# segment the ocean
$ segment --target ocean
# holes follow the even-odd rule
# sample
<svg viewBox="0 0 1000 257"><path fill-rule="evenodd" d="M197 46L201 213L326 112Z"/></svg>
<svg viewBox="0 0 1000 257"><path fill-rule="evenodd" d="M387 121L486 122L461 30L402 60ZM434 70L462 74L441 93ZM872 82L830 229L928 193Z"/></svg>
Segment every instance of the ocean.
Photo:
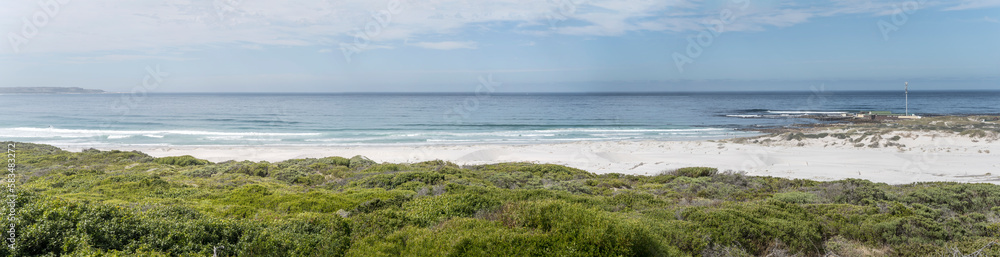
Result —
<svg viewBox="0 0 1000 257"><path fill-rule="evenodd" d="M838 115L842 113L872 110L904 113L905 105L903 92L814 92L745 92L550 94L465 94L431 93L357 94L185 93L37 95L0 95L4 111L0 113L0 141L36 142L61 146L169 145L312 145L335 146L384 145L479 144L488 143L511 144L553 143L592 140L692 140L728 138L756 134L742 129L818 122L799 117L804 114ZM972 114L1000 114L1000 91L910 91L908 112L923 115Z"/></svg>

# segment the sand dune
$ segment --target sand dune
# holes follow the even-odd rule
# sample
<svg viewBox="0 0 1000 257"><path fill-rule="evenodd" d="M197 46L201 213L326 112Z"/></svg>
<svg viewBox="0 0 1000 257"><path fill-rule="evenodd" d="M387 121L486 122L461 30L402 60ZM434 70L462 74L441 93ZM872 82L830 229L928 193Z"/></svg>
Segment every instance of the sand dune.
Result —
<svg viewBox="0 0 1000 257"><path fill-rule="evenodd" d="M363 155L379 162L416 162L439 159L463 165L505 162L527 162L559 164L599 173L654 174L666 170L692 166L707 166L727 170L744 171L751 175L822 180L836 180L848 178L858 178L894 184L928 181L944 181L1000 183L1000 141L976 139L943 132L894 132L885 136L904 135L892 142L896 146L873 148L854 144L832 137L797 140L786 140L777 136L756 138L757 144L738 140L710 141L626 141L580 142L556 144L508 145L499 144L473 145L396 146L365 146L343 147L321 146L183 146L161 147L135 146L106 147L102 150L138 150L158 157L167 156L190 155L216 162L229 160L280 161L288 159Z"/></svg>

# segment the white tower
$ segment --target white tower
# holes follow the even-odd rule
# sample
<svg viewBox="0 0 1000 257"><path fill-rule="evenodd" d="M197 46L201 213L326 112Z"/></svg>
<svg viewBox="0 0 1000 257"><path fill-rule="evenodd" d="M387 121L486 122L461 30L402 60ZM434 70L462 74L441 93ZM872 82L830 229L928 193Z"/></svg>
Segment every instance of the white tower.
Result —
<svg viewBox="0 0 1000 257"><path fill-rule="evenodd" d="M905 88L905 106L906 110L905 112L906 116L909 116L908 109L908 82L904 82Z"/></svg>

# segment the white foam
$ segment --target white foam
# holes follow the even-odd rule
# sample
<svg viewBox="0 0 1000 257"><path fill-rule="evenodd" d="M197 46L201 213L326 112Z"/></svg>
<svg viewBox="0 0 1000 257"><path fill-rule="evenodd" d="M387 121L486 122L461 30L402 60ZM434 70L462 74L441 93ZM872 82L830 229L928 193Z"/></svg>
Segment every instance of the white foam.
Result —
<svg viewBox="0 0 1000 257"><path fill-rule="evenodd" d="M262 132L226 132L208 131L186 130L155 130L145 131L123 130L102 130L80 129L39 128L23 127L5 128L0 129L0 135L7 137L25 137L42 138L65 137L84 137L107 136L111 139L111 136L144 136L161 138L166 135L218 136L318 136L322 133L284 133Z"/></svg>
<svg viewBox="0 0 1000 257"><path fill-rule="evenodd" d="M827 111L768 111L768 113L783 114L843 114L848 112L837 111L833 112Z"/></svg>
<svg viewBox="0 0 1000 257"><path fill-rule="evenodd" d="M315 133L241 132L229 132L190 130L107 130L17 127L19 128L0 128L0 137L23 138L32 141L59 141L66 143L121 144L125 138L142 139L134 143L160 143L186 145L193 143L200 144L245 144L245 142L274 142L267 144L275 145L290 139L298 139L291 144L310 145L343 145L366 144L392 145L458 143L531 143L614 140L671 140L677 138L700 137L718 137L724 135L735 135L743 133L732 129L720 128L677 128L673 129L621 128L563 128L524 130L483 131L354 131Z"/></svg>

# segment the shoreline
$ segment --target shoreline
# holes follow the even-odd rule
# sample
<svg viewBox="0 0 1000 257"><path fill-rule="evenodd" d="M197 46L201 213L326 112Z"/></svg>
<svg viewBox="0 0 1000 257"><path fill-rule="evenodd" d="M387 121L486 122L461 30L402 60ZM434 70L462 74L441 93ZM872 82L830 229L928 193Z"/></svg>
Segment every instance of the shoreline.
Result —
<svg viewBox="0 0 1000 257"><path fill-rule="evenodd" d="M471 165L516 162L544 163L563 165L599 174L616 173L639 175L654 175L666 170L697 166L714 167L720 170L744 171L747 175L805 179L827 181L855 178L891 184L940 181L1000 184L1000 158L995 157L1000 151L1000 141L983 141L961 135L942 132L921 132L897 131L892 133L910 135L896 140L884 139L889 144L905 145L905 147L859 147L842 139L830 137L780 140L787 135L775 134L722 140L674 141L588 141L551 144L493 144L461 145L332 147L328 146L134 146L96 147L100 150L140 151L155 157L189 155L214 162L235 161L259 161L278 162L291 159L362 155L381 163L411 163L434 160L448 161L461 165ZM835 130L814 128L813 133L829 133Z"/></svg>
<svg viewBox="0 0 1000 257"><path fill-rule="evenodd" d="M616 173L639 175L653 175L678 168L701 166L741 172L751 175L828 181L855 178L891 184L940 181L1000 184L1000 147L1000 129L995 122L978 121L978 116L946 116L917 120L878 122L797 124L780 128L761 128L756 136L709 140L705 139L669 141L650 140L588 141L530 144L517 143L503 144L466 144L401 146L239 145L168 146L130 145L93 147L100 150L140 151L155 157L189 155L214 162L249 160L275 162L291 159L362 155L381 163L412 163L435 160L443 160L462 165L472 165L517 162L557 164L580 169L597 174ZM80 151L91 147L76 145L54 145L70 151Z"/></svg>

